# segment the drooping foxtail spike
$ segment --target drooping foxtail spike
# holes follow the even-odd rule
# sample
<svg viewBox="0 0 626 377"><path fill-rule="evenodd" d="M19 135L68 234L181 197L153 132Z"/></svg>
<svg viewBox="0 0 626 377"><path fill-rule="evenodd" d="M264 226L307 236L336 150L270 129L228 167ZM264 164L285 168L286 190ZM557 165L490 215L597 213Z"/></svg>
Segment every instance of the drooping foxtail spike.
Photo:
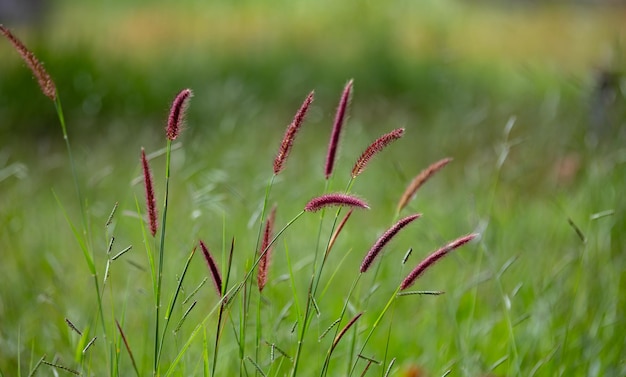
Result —
<svg viewBox="0 0 626 377"><path fill-rule="evenodd" d="M450 158L445 158L432 164L427 168L420 172L411 182L407 187L400 200L397 207L398 214L409 202L413 197L419 188L433 175L440 170L446 165L454 159Z"/></svg>
<svg viewBox="0 0 626 377"><path fill-rule="evenodd" d="M314 92L312 90L306 98L291 123L286 130L279 149L274 161L274 174L277 175L283 170L285 162L290 152L297 133L303 123L308 110L314 98Z"/></svg>
<svg viewBox="0 0 626 377"><path fill-rule="evenodd" d="M141 152L141 159L144 182L145 193L149 227L151 235L154 237L158 228L157 211L156 199L154 190L153 179L152 175L146 155L144 150L142 147Z"/></svg>
<svg viewBox="0 0 626 377"><path fill-rule="evenodd" d="M27 49L23 43L16 37L12 34L10 30L1 24L0 25L0 33L6 37L20 55L30 69L37 80L43 94L54 102L57 94L56 87L53 81L41 62L39 61L31 51Z"/></svg>
<svg viewBox="0 0 626 377"><path fill-rule="evenodd" d="M368 204L363 200L357 197L349 195L337 193L338 194L327 194L311 199L305 206L304 211L309 212L314 212L326 207L333 206L347 206L368 209L370 208Z"/></svg>
<svg viewBox="0 0 626 377"><path fill-rule="evenodd" d="M335 162L341 131L346 117L347 109L352 91L353 80L349 80L343 91L337 110L329 143L325 167L325 178L328 179L332 174Z"/></svg>
<svg viewBox="0 0 626 377"><path fill-rule="evenodd" d="M385 232L375 243L371 248L364 259L362 263L360 268L360 272L362 273L366 272L371 265L375 259L380 253L386 244L390 242L393 237L403 228L413 221L420 217L422 214L415 214L404 218L400 220Z"/></svg>
<svg viewBox="0 0 626 377"><path fill-rule="evenodd" d="M176 139L179 135L184 122L185 113L188 106L189 101L193 94L190 89L184 89L176 96L172 104L168 118L168 122L166 130L166 135L167 139L172 141Z"/></svg>
<svg viewBox="0 0 626 377"><path fill-rule="evenodd" d="M271 248L272 247L268 248L273 237L273 231L275 219L276 210L276 206L274 206L271 211L269 216L266 221L261 248L259 254L263 253L259 261L258 268L257 282L258 288L260 292L262 291L267 282L269 265L271 252Z"/></svg>
<svg viewBox="0 0 626 377"><path fill-rule="evenodd" d="M427 269L433 265L439 260L445 256L450 252L469 242L479 235L477 234L469 234L453 241L432 253L426 258L419 263L403 281L400 286L400 290L404 290L413 285L416 279L422 275L425 271Z"/></svg>
<svg viewBox="0 0 626 377"><path fill-rule="evenodd" d="M222 280L220 272L214 259L210 253L208 248L202 240L199 241L204 256L210 271L214 284L219 296L223 295L222 294Z"/></svg>
<svg viewBox="0 0 626 377"><path fill-rule="evenodd" d="M404 134L405 128L400 128L392 131L388 133L383 135L373 142L363 153L359 158L355 164L352 170L352 177L355 178L364 171L366 167L369 162L374 156L380 152L391 143L396 140L402 137Z"/></svg>

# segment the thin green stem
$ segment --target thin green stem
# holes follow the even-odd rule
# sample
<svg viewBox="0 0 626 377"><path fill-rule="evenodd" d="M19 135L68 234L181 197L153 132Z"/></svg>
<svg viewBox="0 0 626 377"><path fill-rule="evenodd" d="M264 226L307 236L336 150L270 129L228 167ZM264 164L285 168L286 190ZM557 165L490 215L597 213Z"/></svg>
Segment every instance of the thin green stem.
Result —
<svg viewBox="0 0 626 377"><path fill-rule="evenodd" d="M273 174L266 187L261 214L259 218L259 225L254 252L254 258L258 257L260 240L263 232L263 226L269 198L274 181L277 174ZM247 314L249 311L250 301L253 284L252 280L250 280L246 292L245 309L243 319L244 322L242 327L245 328L247 320ZM255 349L255 360L258 364L258 357L260 345L260 321L259 323L260 313L257 314ZM245 331L241 332L242 340L242 344L245 344ZM260 295L259 298L258 312L260 311ZM241 360L243 363L243 354Z"/></svg>
<svg viewBox="0 0 626 377"><path fill-rule="evenodd" d="M391 306L394 301L397 297L397 295L400 290L400 284L398 286L381 312L372 326L358 354L362 354L369 340L380 323L383 317ZM355 371L358 360L354 362L350 375Z"/></svg>
<svg viewBox="0 0 626 377"><path fill-rule="evenodd" d="M309 315L311 311L311 302L317 288L317 284L316 279L318 282L321 272L321 268L317 271L318 257L320 248L320 244L323 222L325 215L325 209L321 210L317 239L315 249L311 279L308 290L304 315L300 328L296 353L294 359L294 364L291 375L292 377L296 376L303 344L305 335L309 322ZM324 192L327 192L329 187L329 180L325 180L325 185Z"/></svg>
<svg viewBox="0 0 626 377"><path fill-rule="evenodd" d="M193 248L188 257L184 266L181 276L180 276L176 290L166 313L165 322L163 330L161 335L161 339L159 344L159 348L157 356L157 360L160 360L161 355L165 337L167 332L167 329L171 320L171 316L178 297L181 290L183 282L185 278L192 258L195 253L196 248Z"/></svg>
<svg viewBox="0 0 626 377"><path fill-rule="evenodd" d="M162 277L165 241L169 191L171 151L171 140L167 139L166 155L165 188L163 211L161 229L159 251L158 272L157 277L155 311L155 334L154 357L154 361L153 372L155 376L159 374L159 355L160 357L159 332L161 297Z"/></svg>
<svg viewBox="0 0 626 377"><path fill-rule="evenodd" d="M81 245L86 262L94 280L94 285L96 293L99 315L105 341L107 344L107 334L106 323L104 319L104 312L98 279L97 271L95 267L93 256L93 247L90 247L89 236L89 230L85 205L82 192L80 188L76 167L69 138L61 101L59 93L57 93L54 104L58 119L61 126L64 141L67 151L73 180L77 197L78 198L82 224L82 236L85 240L81 242L78 233L74 231L75 236ZM109 359L113 356L109 354ZM69 218L66 213L67 220Z"/></svg>
<svg viewBox="0 0 626 377"><path fill-rule="evenodd" d="M239 293L251 277L253 272L260 260L282 234L296 221L306 212L302 211L293 218L279 231L276 234L269 243L267 247L259 255L240 283L236 284L223 295L221 299L216 305L195 328L188 339L182 347L176 357L172 362L165 375L165 377L171 375L178 364L195 338L211 316L223 301L230 303L235 296Z"/></svg>
<svg viewBox="0 0 626 377"><path fill-rule="evenodd" d="M215 376L215 372L216 368L219 350L219 342L221 338L221 333L223 330L222 324L224 313L227 309L227 300L222 300L219 310L217 326L215 338L215 343L214 347L213 360L211 372L211 376ZM225 279L221 288L221 294L223 298L226 294L226 290L228 286L230 275L232 268L233 255L235 242L234 237L231 242L230 251L227 264L226 270ZM223 234L223 238L225 238L225 234ZM225 249L225 246L222 247Z"/></svg>
<svg viewBox="0 0 626 377"><path fill-rule="evenodd" d="M339 325L344 316L348 306L350 299L355 288L362 274L358 274L354 281L352 285L344 302L341 313L339 319L339 323L335 331L335 336L332 338L335 339L341 329ZM324 376L327 374L330 361L334 348L331 344L327 352L326 356L320 376Z"/></svg>

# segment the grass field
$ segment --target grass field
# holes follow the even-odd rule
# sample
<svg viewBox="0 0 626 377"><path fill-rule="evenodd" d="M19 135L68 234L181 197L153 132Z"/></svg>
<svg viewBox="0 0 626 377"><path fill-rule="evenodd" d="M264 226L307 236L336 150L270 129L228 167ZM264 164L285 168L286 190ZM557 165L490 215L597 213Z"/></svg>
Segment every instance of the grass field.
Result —
<svg viewBox="0 0 626 377"><path fill-rule="evenodd" d="M114 321L122 326L141 376L153 373L155 333L154 279L148 255L158 254L161 241L146 234L144 190L139 151L143 146L150 157L160 215L163 209L166 158L165 125L170 103L180 88L194 89L183 134L172 145L164 266L161 322L191 250L204 239L225 276L231 240L236 239L229 289L241 282L254 261L264 196L283 133L306 94L314 88L316 97L283 172L274 180L267 206L277 203L276 230L298 214L311 197L346 189L354 161L374 138L402 126L406 136L375 157L350 190L369 202L370 211L355 210L329 256L309 318L304 315L315 253L331 234L335 210L301 216L274 244L268 284L260 295L253 276L250 295L237 294L224 311L218 358L213 359L220 304L199 249L190 261L163 345L160 375L225 375L289 375L297 348L304 317L308 319L297 375L319 375L335 332L360 312L364 313L334 350L327 375L345 376L356 361L355 376L364 372L369 360L356 356L381 312L406 274L426 255L456 237L477 231L477 240L452 253L421 277L412 289L446 294L398 296L361 353L374 360L365 375L384 375L393 357L389 376L622 376L626 374L626 232L626 178L624 60L623 8L538 8L471 7L455 2L399 2L393 6L275 1L272 7L244 1L238 6L190 1L176 8L167 3L61 4L43 34L14 30L35 51L55 79L65 112L82 203L78 197L54 106L37 91L37 83L8 43L0 42L0 251L0 376L68 374L66 370L36 363L41 359L86 375L133 375L135 371ZM408 182L429 164L447 156L455 160L428 181L401 215L424 214L399 234L349 295L364 255L380 235L397 220L396 205ZM354 77L354 92L333 178L324 180L324 163L335 110L344 84ZM614 100L600 108L614 128L593 143L597 71L615 72ZM328 335L320 337L340 315L348 297L347 313ZM79 243L93 259L97 277L91 275ZM193 301L197 302L177 331L173 331ZM119 204L111 225L104 227L115 203ZM113 262L111 257L131 244L132 249ZM68 327L66 318L84 332L82 337ZM405 266L400 263L409 247L414 251Z"/></svg>

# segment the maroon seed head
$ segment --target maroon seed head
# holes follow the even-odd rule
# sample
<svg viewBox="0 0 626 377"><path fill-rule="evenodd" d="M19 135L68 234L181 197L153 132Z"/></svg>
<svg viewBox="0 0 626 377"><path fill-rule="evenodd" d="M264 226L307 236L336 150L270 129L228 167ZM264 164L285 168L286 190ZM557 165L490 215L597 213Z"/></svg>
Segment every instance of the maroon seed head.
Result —
<svg viewBox="0 0 626 377"><path fill-rule="evenodd" d="M193 94L190 89L184 89L176 96L173 102L170 110L166 132L167 139L171 141L175 140L179 135L184 122L184 118L186 110L188 106L189 101Z"/></svg>

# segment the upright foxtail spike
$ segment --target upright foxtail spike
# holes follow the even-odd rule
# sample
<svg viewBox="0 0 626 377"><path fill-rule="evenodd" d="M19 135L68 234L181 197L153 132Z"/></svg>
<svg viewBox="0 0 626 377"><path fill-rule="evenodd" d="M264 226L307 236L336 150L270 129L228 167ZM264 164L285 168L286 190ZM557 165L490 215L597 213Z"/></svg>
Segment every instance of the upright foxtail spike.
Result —
<svg viewBox="0 0 626 377"><path fill-rule="evenodd" d="M334 168L340 135L346 118L348 103L349 105L353 84L353 80L349 80L343 91L337 110L335 117L327 154L325 166L325 178L329 179L332 174Z"/></svg>
<svg viewBox="0 0 626 377"><path fill-rule="evenodd" d="M222 294L222 280L220 272L214 259L205 243L201 239L199 242L204 256L213 279L216 290L219 296L223 295Z"/></svg>
<svg viewBox="0 0 626 377"><path fill-rule="evenodd" d="M176 139L179 135L184 122L185 113L188 106L189 101L193 94L190 89L184 89L176 96L172 104L169 115L168 120L166 131L166 136L168 140L172 141Z"/></svg>
<svg viewBox="0 0 626 377"><path fill-rule="evenodd" d="M151 235L154 237L158 228L157 211L156 199L154 190L153 179L152 175L146 155L144 150L142 147L141 152L141 158L142 168L144 179L144 183L146 202L148 218L149 227Z"/></svg>
<svg viewBox="0 0 626 377"><path fill-rule="evenodd" d="M271 211L266 221L260 252L261 257L260 258L258 266L258 273L257 278L258 288L260 292L263 290L267 282L270 258L271 254L271 250L270 243L273 237L273 231L275 219L276 211L276 206L274 206Z"/></svg>
<svg viewBox="0 0 626 377"><path fill-rule="evenodd" d="M296 135L304 121L305 117L314 98L314 92L312 90L306 98L290 124L286 130L279 149L274 161L274 174L277 175L284 169L285 162L292 148Z"/></svg>

